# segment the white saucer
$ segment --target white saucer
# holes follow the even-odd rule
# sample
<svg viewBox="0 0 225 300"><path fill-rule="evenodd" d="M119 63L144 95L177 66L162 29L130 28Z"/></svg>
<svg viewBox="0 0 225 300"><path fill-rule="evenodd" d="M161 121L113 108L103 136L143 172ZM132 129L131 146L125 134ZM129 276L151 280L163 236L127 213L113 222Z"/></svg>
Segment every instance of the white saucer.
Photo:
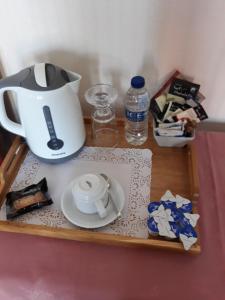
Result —
<svg viewBox="0 0 225 300"><path fill-rule="evenodd" d="M73 181L67 187L62 195L61 200L61 208L64 215L71 223L80 227L92 229L102 227L107 225L115 220L118 216L111 201L108 203L107 209L108 215L104 218L100 218L98 214L85 214L79 211L76 205L72 195L72 189ZM125 201L125 196L124 191L119 182L114 178L110 177L111 184L110 191L111 196L116 203L117 209L121 212L124 207Z"/></svg>

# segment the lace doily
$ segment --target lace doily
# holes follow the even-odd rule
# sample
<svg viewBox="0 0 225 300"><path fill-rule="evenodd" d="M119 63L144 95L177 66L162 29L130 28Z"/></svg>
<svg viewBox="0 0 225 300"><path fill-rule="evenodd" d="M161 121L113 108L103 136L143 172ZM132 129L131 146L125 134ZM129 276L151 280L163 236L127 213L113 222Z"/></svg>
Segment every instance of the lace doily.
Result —
<svg viewBox="0 0 225 300"><path fill-rule="evenodd" d="M39 160L29 151L10 190L18 190L37 182L45 176L47 180L50 194L53 201L53 205L28 213L16 219L16 221L32 224L45 225L53 227L72 228L77 228L65 218L60 208L60 200L63 190L76 176L90 172L107 173L107 175L115 177L121 184L125 192L126 202L122 218L117 220L105 227L95 230L103 232L143 238L147 238L148 234L146 223L147 215L147 207L150 197L150 192L152 155L151 151L147 149L106 148L88 147L84 147L77 157L65 163L56 165L52 165L44 163ZM6 217L5 204L3 206L0 212L0 219L5 221Z"/></svg>

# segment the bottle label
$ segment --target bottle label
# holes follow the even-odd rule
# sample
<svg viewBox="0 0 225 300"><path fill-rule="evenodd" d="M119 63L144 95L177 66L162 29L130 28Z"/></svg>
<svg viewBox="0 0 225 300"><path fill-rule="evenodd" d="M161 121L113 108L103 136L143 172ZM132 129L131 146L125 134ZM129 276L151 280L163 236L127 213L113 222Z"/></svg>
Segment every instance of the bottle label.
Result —
<svg viewBox="0 0 225 300"><path fill-rule="evenodd" d="M136 112L132 112L126 109L125 112L126 117L129 121L136 122L140 122L144 121L147 115L147 111Z"/></svg>
<svg viewBox="0 0 225 300"><path fill-rule="evenodd" d="M143 111L147 109L148 109L148 105L149 101L148 93L144 93L146 94L140 95L137 97L138 101L138 106L139 110L143 110Z"/></svg>

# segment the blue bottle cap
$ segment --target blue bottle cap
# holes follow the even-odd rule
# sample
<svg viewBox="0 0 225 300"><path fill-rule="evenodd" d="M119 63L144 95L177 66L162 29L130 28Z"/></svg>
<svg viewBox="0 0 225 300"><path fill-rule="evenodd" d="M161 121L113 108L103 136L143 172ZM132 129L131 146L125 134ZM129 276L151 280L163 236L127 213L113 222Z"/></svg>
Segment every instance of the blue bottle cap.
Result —
<svg viewBox="0 0 225 300"><path fill-rule="evenodd" d="M150 214L154 211L157 210L161 203L162 202L153 201L155 202L150 202L148 205L148 211Z"/></svg>
<svg viewBox="0 0 225 300"><path fill-rule="evenodd" d="M134 88L138 88L136 89L143 88L145 84L145 79L141 76L136 76L132 78L131 81L131 86Z"/></svg>
<svg viewBox="0 0 225 300"><path fill-rule="evenodd" d="M157 224L154 219L155 218L152 217L148 218L147 223L150 234L157 235L158 235L159 232Z"/></svg>

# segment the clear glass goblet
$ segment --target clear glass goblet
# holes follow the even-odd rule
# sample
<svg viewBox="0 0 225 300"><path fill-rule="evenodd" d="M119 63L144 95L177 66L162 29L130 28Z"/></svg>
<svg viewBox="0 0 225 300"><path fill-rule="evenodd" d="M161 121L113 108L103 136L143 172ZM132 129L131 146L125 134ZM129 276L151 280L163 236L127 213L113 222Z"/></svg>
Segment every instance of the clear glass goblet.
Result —
<svg viewBox="0 0 225 300"><path fill-rule="evenodd" d="M113 105L118 95L116 89L112 85L106 84L96 84L87 90L85 94L86 101L93 106L92 115L91 113L92 123L92 130L95 147L96 146L115 147L118 143L118 130L116 122L115 110Z"/></svg>

